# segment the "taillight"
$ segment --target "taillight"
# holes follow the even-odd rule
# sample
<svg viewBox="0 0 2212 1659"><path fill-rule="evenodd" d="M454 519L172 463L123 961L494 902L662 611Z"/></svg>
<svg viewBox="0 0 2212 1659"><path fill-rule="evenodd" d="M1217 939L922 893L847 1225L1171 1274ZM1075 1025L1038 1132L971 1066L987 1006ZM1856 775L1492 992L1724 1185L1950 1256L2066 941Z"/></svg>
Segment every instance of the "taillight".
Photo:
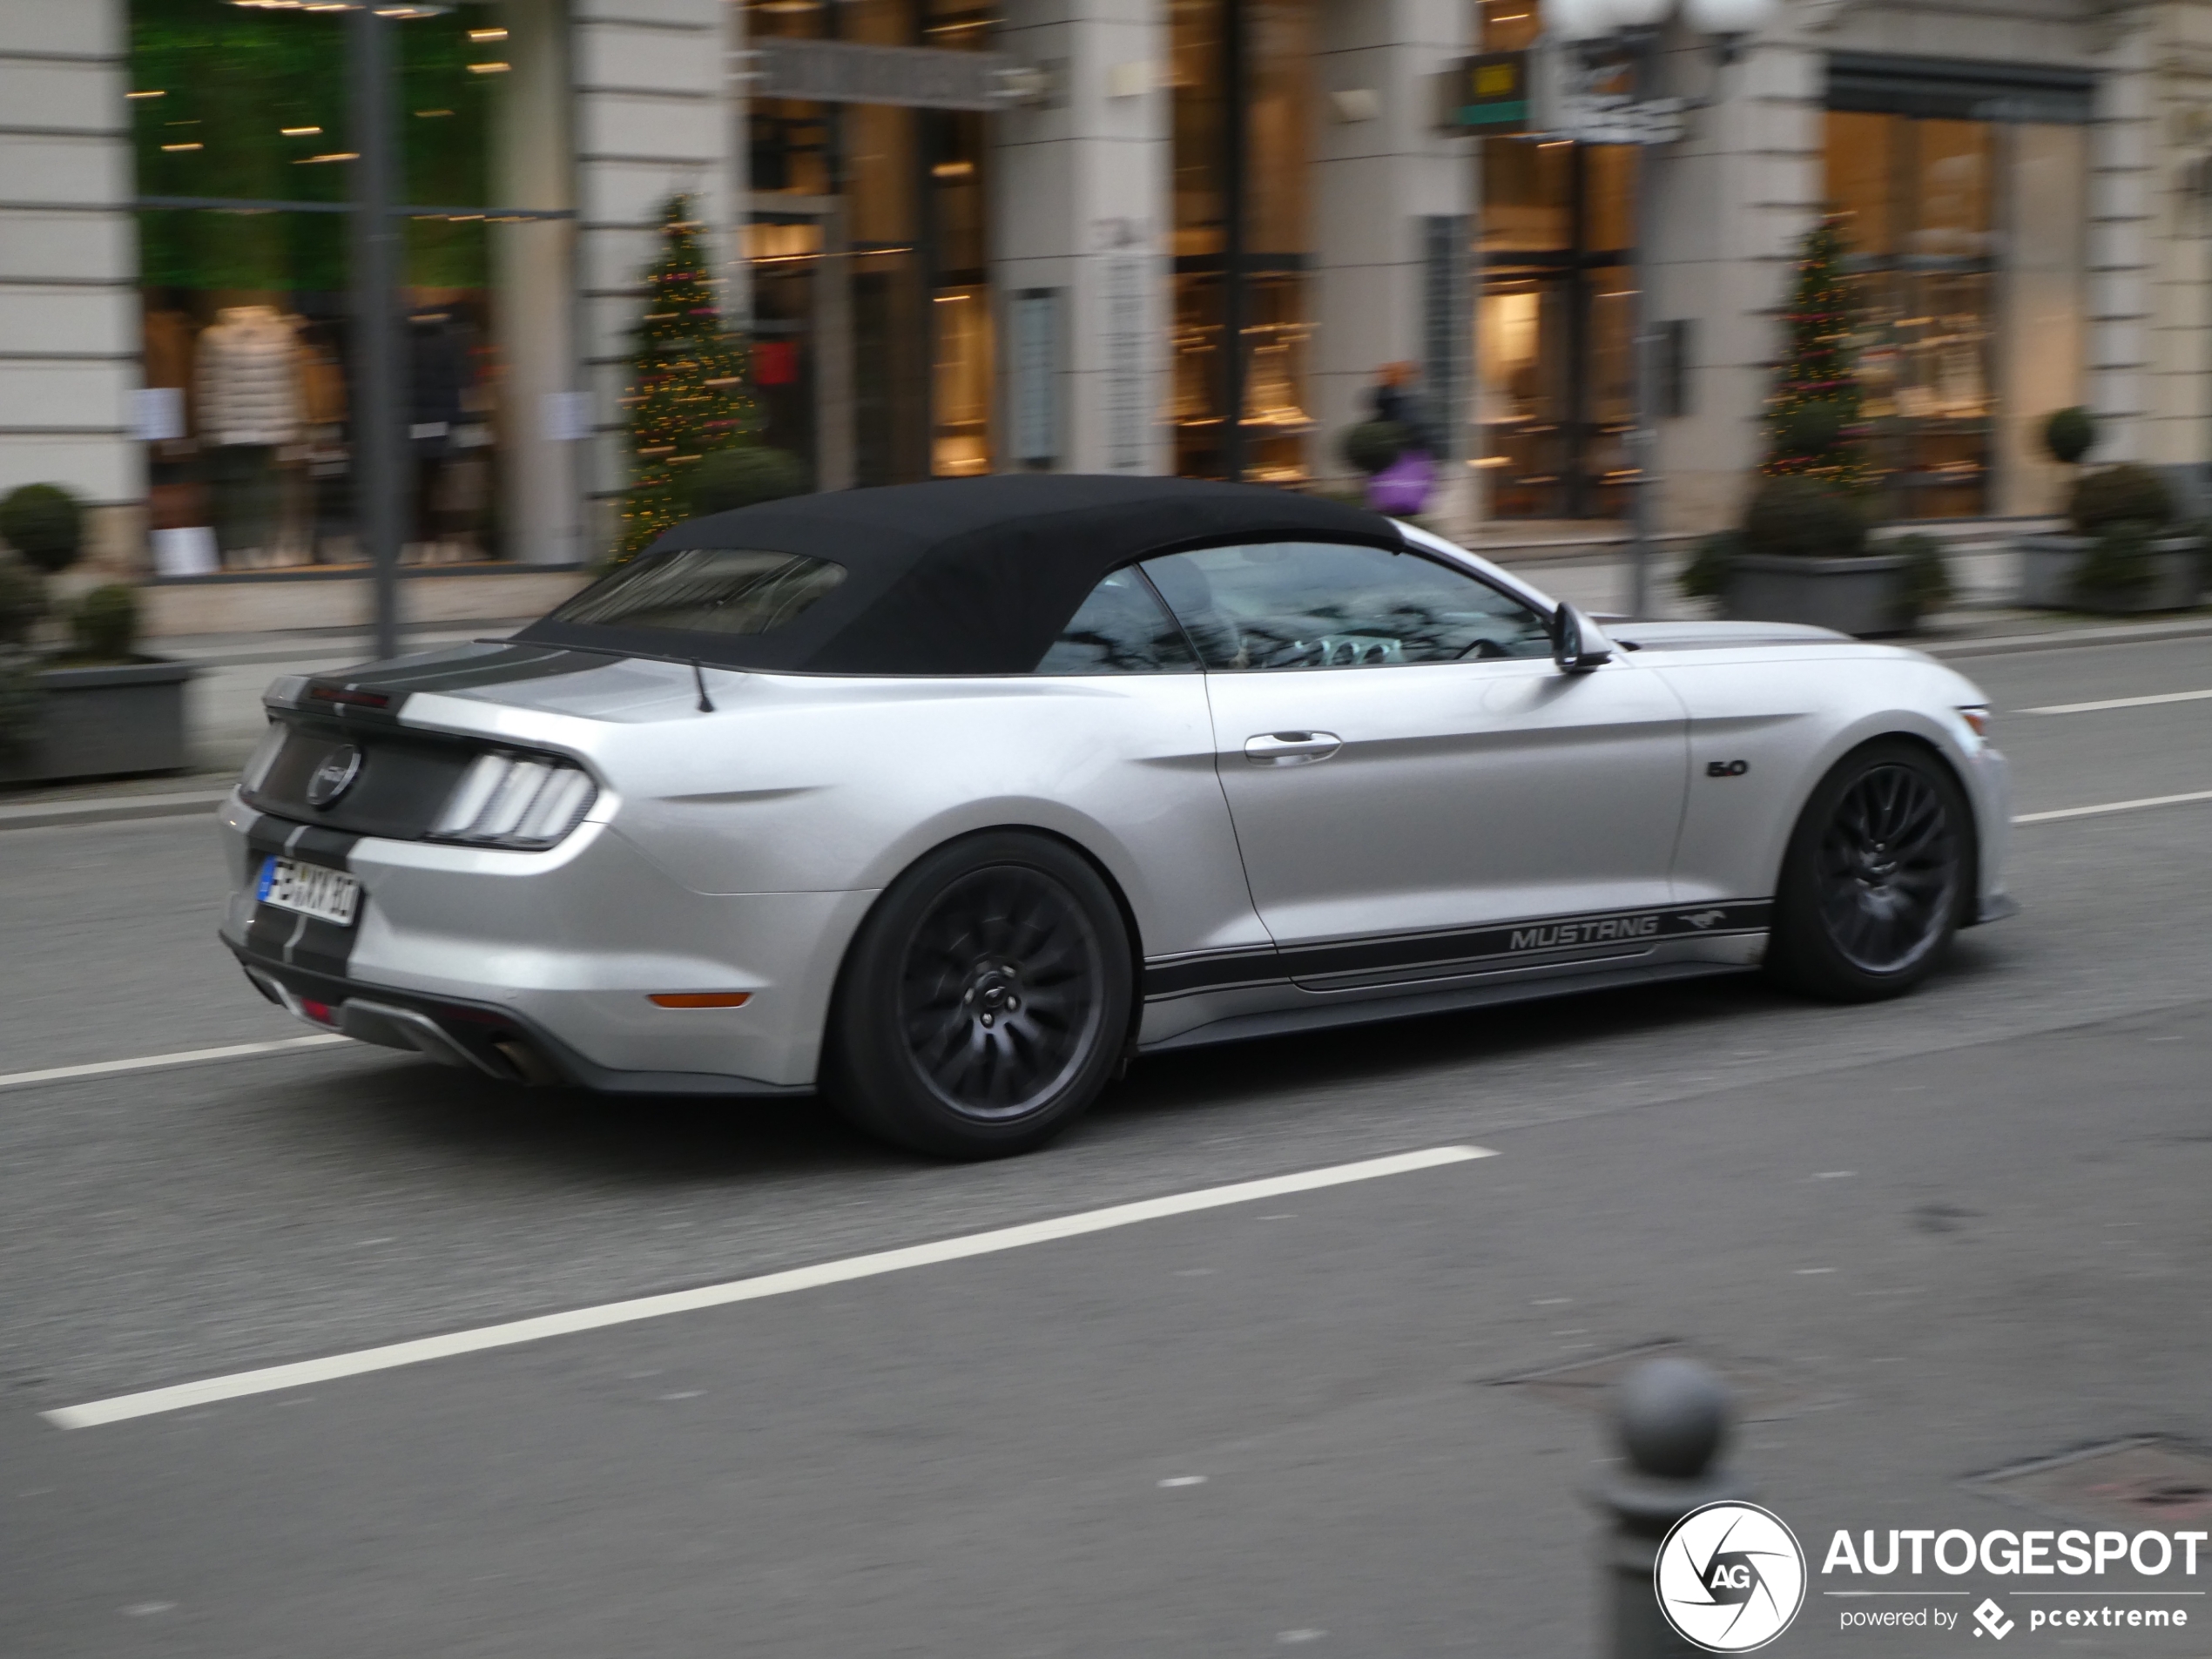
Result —
<svg viewBox="0 0 2212 1659"><path fill-rule="evenodd" d="M540 849L556 845L573 829L595 800L597 791L590 777L573 764L550 757L489 753L479 756L461 777L430 833L435 839L503 847Z"/></svg>

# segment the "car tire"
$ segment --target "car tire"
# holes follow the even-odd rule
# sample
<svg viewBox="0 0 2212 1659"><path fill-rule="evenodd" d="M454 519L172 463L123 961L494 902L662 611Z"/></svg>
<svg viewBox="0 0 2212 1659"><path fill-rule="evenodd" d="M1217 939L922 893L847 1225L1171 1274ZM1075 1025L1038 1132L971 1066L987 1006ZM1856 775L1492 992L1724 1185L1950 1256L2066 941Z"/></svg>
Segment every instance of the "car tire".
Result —
<svg viewBox="0 0 2212 1659"><path fill-rule="evenodd" d="M1975 825L1965 795L1951 769L1925 747L1902 739L1878 739L1855 750L1831 769L1812 792L1791 834L1781 869L1766 966L1771 977L1801 993L1831 1001L1865 1001L1901 995L1922 982L1941 961L1972 900Z"/></svg>
<svg viewBox="0 0 2212 1659"><path fill-rule="evenodd" d="M861 1129L912 1150L949 1158L980 1159L1027 1152L1051 1140L1092 1103L1119 1069L1129 1035L1134 974L1130 943L1121 910L1103 878L1073 849L1044 836L1009 831L972 835L929 853L887 887L863 922L846 958L825 1037L823 1090L838 1110Z"/></svg>

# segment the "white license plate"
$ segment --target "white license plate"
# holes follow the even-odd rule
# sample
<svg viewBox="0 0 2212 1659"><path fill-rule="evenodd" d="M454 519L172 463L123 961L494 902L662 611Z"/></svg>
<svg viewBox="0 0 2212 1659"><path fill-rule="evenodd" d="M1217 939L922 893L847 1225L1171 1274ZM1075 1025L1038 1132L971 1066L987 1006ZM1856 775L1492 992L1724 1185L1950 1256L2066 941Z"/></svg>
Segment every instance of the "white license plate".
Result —
<svg viewBox="0 0 2212 1659"><path fill-rule="evenodd" d="M350 926L357 914L361 893L360 879L347 873L274 856L266 859L256 891L259 901L339 925Z"/></svg>

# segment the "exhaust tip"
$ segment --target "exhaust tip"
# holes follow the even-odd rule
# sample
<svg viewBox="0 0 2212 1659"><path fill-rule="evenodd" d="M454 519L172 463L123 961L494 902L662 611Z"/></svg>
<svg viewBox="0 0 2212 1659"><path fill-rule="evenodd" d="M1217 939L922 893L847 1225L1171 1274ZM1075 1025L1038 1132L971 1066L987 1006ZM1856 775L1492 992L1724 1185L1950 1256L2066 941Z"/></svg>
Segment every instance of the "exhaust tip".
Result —
<svg viewBox="0 0 2212 1659"><path fill-rule="evenodd" d="M533 1087L558 1086L565 1082L565 1079L536 1047L516 1037L500 1036L489 1039L489 1045L513 1072L516 1081Z"/></svg>

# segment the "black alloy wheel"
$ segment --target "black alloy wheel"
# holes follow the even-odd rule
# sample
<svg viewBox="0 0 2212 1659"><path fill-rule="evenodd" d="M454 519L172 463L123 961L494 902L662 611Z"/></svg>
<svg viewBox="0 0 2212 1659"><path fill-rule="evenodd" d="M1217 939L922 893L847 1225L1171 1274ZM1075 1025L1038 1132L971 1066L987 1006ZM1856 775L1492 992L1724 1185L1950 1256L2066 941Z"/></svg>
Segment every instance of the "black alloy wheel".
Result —
<svg viewBox="0 0 2212 1659"><path fill-rule="evenodd" d="M952 1112L983 1122L1004 1121L1033 1111L1059 1089L1096 1040L1104 961L1097 931L1071 893L1044 873L1019 865L995 865L966 874L938 894L909 944L903 966L899 1013L911 1061L926 1082Z"/></svg>
<svg viewBox="0 0 2212 1659"><path fill-rule="evenodd" d="M1869 1000L1909 990L1932 971L1971 903L1973 818L1956 779L1936 756L1912 743L1883 739L1848 755L1817 787L1793 833L1777 895L1769 966L1777 977L1804 991L1837 1000Z"/></svg>
<svg viewBox="0 0 2212 1659"><path fill-rule="evenodd" d="M1082 856L1046 837L995 831L953 843L927 856L887 889L857 935L842 976L824 1055L824 1085L833 1102L861 1127L914 1149L950 1157L992 1157L1028 1150L1055 1135L1098 1094L1116 1069L1129 1035L1132 970L1126 930L1109 889Z"/></svg>

